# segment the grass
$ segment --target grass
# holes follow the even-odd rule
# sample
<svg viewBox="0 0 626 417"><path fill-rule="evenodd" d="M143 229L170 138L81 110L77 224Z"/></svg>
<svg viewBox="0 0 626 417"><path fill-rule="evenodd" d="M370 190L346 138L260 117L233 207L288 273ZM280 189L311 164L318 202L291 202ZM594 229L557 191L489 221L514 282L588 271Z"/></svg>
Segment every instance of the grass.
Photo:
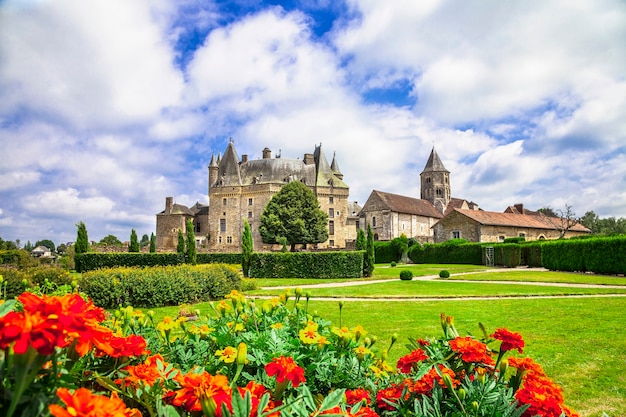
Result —
<svg viewBox="0 0 626 417"><path fill-rule="evenodd" d="M626 339L623 335L623 313L626 309L626 297L608 297L599 298L558 298L549 300L536 298L476 300L397 301L393 302L367 301L345 302L341 319L342 324L351 327L359 324L378 337L377 349L386 349L393 334L399 335L399 341L388 354L391 364L408 352L403 345L407 339L442 335L438 316L442 312L455 317L455 325L461 333L481 334L477 323L482 322L490 333L500 326L521 333L526 343L525 355L530 356L543 366L547 374L564 389L566 403L585 417L602 417L604 411L611 417L626 415ZM379 296L383 294L412 295L413 291L442 295L479 294L504 295L511 290L533 295L548 291L572 291L572 288L531 286L511 284L461 283L452 280L418 281L402 281L398 280L375 284L327 289L309 289L313 296L307 310L317 313L336 324L340 322L338 301L314 300L324 294L321 290L347 297L361 296L366 292ZM502 273L488 273L463 276L487 279L526 281L567 282L572 279L591 279L592 281L575 281L579 283L612 284L621 278L515 270ZM156 319L161 319L166 315L177 316L178 306L154 309ZM377 273L384 278L387 269L393 270L394 280L404 266L392 268L377 268ZM426 273L426 268L412 267L426 275L435 275L442 269L453 270L447 266L433 266L435 273ZM209 303L194 305L203 314L212 314ZM591 294L625 290L593 289L576 289ZM284 280L280 284L303 285L309 280ZM457 273L464 270L463 266L457 266ZM293 306L293 297L288 305ZM271 293L282 292L275 289Z"/></svg>
<svg viewBox="0 0 626 417"><path fill-rule="evenodd" d="M568 272L555 272L551 271L539 272L530 272L523 269L515 269L510 271L497 271L486 273L467 274L455 276L451 274L450 280L477 280L486 281L490 280L495 281L516 281L539 282L570 283L575 284L619 285L626 286L626 277L600 275Z"/></svg>

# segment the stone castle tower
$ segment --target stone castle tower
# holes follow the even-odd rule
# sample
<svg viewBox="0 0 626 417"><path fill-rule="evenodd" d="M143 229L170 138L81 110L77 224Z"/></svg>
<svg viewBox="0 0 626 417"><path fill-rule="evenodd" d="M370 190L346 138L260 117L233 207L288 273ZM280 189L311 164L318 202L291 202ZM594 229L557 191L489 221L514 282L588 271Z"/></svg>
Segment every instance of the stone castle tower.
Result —
<svg viewBox="0 0 626 417"><path fill-rule="evenodd" d="M439 157L434 147L423 170L420 174L421 184L421 193L420 198L429 201L440 213L444 213L451 199L450 181L449 177L450 173L445 167Z"/></svg>

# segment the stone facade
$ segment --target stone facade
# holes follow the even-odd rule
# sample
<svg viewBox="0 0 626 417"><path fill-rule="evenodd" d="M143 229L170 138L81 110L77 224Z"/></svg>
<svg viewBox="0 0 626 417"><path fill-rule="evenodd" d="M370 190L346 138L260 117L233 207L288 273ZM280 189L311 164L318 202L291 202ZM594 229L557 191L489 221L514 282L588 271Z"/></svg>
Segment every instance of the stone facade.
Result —
<svg viewBox="0 0 626 417"><path fill-rule="evenodd" d="M539 214L523 214L508 212L501 213L495 212L458 209L454 209L433 226L435 243L443 242L455 238L461 238L471 242L501 242L508 238L524 236L526 241L549 239L556 239L560 237L560 231L554 226L559 221ZM565 233L566 238L588 234L590 230L578 223Z"/></svg>
<svg viewBox="0 0 626 417"><path fill-rule="evenodd" d="M209 206L196 205L189 209L184 206L174 204L168 196L165 210L157 215L157 249L162 251L175 249L179 229L186 233L185 222L190 217L194 222L196 240L199 248L214 252L236 252L240 250L245 218L251 226L255 251L268 251L280 249L279 245L263 244L258 228L263 211L273 195L281 190L282 186L292 181L301 181L315 193L321 209L329 215L329 237L327 241L316 245L317 249L325 249L354 247L358 223L358 205L348 202L349 188L344 181L336 157L330 165L320 146L316 146L314 152L305 154L302 159L290 159L272 156L271 150L265 148L260 159L250 160L247 155L238 156L232 140L222 156L212 157L208 169L208 187Z"/></svg>

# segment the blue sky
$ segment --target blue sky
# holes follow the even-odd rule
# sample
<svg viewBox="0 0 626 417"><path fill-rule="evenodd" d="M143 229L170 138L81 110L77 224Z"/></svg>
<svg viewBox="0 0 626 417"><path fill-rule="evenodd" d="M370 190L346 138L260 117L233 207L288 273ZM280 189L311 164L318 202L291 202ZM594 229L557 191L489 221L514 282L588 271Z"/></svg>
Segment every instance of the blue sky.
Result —
<svg viewBox="0 0 626 417"><path fill-rule="evenodd" d="M434 144L451 176L452 195L477 202L484 210L502 211L508 206L520 202L530 209L571 206L579 216L592 209L602 217L626 217L626 10L622 0L520 2L516 1L306 0L290 2L165 0L145 1L7 0L0 3L0 235L4 240L53 240L56 244L75 240L77 222L84 221L92 241L113 234L126 241L134 227L140 236L155 231L155 214L162 210L167 196L182 204L207 203L207 166L212 155L223 151L232 137L238 152L257 159L265 146L287 158L300 158L321 142L328 159L335 153L350 190L350 199L363 204L373 189L419 197L419 175Z"/></svg>

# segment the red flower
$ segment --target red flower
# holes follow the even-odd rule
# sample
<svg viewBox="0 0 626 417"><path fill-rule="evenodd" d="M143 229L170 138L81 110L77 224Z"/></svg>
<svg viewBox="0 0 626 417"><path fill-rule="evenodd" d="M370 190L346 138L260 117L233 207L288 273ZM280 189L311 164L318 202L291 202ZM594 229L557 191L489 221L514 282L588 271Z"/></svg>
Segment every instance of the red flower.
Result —
<svg viewBox="0 0 626 417"><path fill-rule="evenodd" d="M400 358L397 363L397 367L401 372L406 374L410 373L414 365L419 362L426 360L428 357L423 350L418 348L407 355Z"/></svg>
<svg viewBox="0 0 626 417"><path fill-rule="evenodd" d="M462 360L467 363L482 363L488 365L493 365L494 363L493 359L487 352L487 346L483 343L468 336L469 337L458 337L449 342L450 348L461 355Z"/></svg>
<svg viewBox="0 0 626 417"><path fill-rule="evenodd" d="M304 374L304 369L297 365L293 360L293 358L282 356L278 358L273 358L271 363L268 364L264 367L269 377L276 375L276 379L278 383L281 383L287 379L287 380L291 381L293 387L297 387L301 383L306 381Z"/></svg>
<svg viewBox="0 0 626 417"><path fill-rule="evenodd" d="M346 399L346 403L349 405L354 405L362 401L364 401L367 406L370 402L370 393L366 389L362 388L355 389L349 389L345 391Z"/></svg>
<svg viewBox="0 0 626 417"><path fill-rule="evenodd" d="M502 342L500 348L501 351L504 352L515 349L517 349L519 353L523 353L523 349L525 345L524 341L519 333L511 332L504 328L499 328L490 336Z"/></svg>
<svg viewBox="0 0 626 417"><path fill-rule="evenodd" d="M416 381L406 380L405 382L410 392L418 395L423 394L430 395L434 387L438 385L445 389L446 385L442 378L433 366L423 377ZM438 365L441 375L448 375L452 382L452 387L457 387L460 383L456 378L454 371L446 367L442 363Z"/></svg>
<svg viewBox="0 0 626 417"><path fill-rule="evenodd" d="M393 405L388 403L397 404L401 396L405 385L398 385L394 384L386 388L381 390L377 392L376 399L376 404L379 409L382 410L394 411L396 409ZM406 399L410 396L407 393L404 399Z"/></svg>
<svg viewBox="0 0 626 417"><path fill-rule="evenodd" d="M227 377L223 375L212 375L205 371L200 374L193 373L182 375L176 375L175 380L179 382L181 389L175 391L172 401L173 406L183 406L187 412L198 411L202 411L202 405L201 401L213 401L217 411L221 412L221 404L226 403L230 408L231 394L231 390L229 386Z"/></svg>
<svg viewBox="0 0 626 417"><path fill-rule="evenodd" d="M258 407L260 400L266 393L270 393L266 387L251 380L245 387L239 387L238 391L241 398L245 398L246 393L249 392L251 397L252 405L252 409L250 413L251 416L255 416L259 414L264 414L276 408L277 406L274 402L270 400L266 406L265 409L261 410L264 413L258 413ZM280 412L273 412L266 417L278 417L280 414Z"/></svg>
<svg viewBox="0 0 626 417"><path fill-rule="evenodd" d="M129 366L121 369L129 375L124 378L115 380L116 384L127 386L141 387L141 385L153 386L157 381L167 379L168 375L161 372L157 364L157 361L161 361L163 368L167 367L167 364L160 354L148 357L141 365Z"/></svg>
<svg viewBox="0 0 626 417"><path fill-rule="evenodd" d="M131 409L118 397L117 393L113 392L110 397L99 395L95 395L89 390L85 388L79 388L72 395L67 388L58 388L57 395L65 405L65 408L56 404L49 405L49 410L52 416L57 417L142 417L141 413L136 409Z"/></svg>

